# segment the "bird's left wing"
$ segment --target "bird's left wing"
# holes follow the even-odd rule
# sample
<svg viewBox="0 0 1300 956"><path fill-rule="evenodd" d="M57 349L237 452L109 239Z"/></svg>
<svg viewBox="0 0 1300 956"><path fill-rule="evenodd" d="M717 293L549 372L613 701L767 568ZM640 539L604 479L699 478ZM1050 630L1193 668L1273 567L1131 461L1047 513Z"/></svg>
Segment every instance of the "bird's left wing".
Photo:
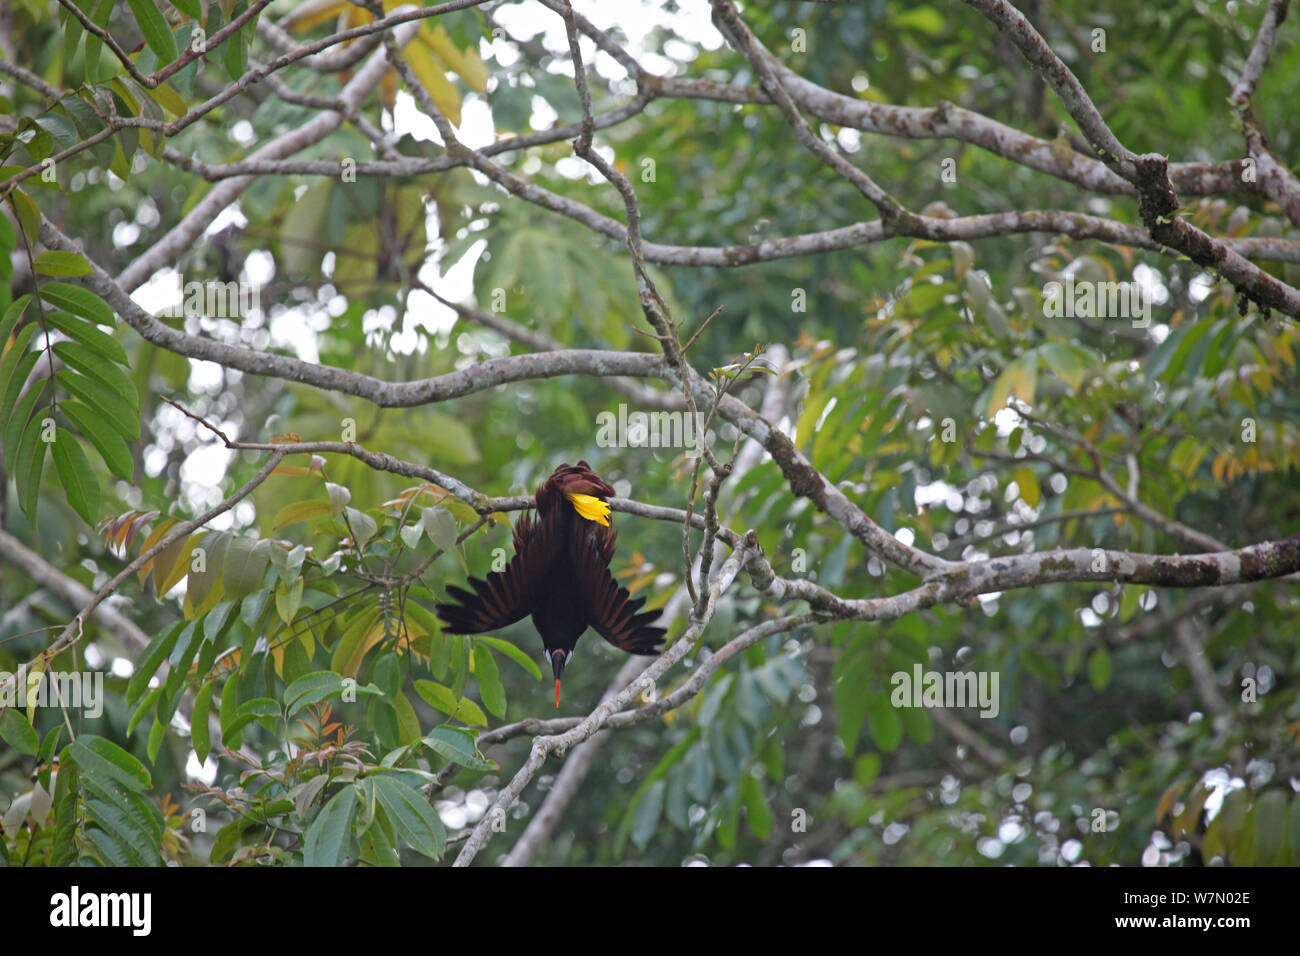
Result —
<svg viewBox="0 0 1300 956"><path fill-rule="evenodd" d="M453 634L471 634L492 631L516 622L532 612L545 577L545 556L547 541L553 530L546 521L533 519L525 513L517 520L514 534L516 553L502 571L489 572L485 579L470 577L468 582L474 591L450 585L445 589L452 601L436 605L437 614L445 624L445 632Z"/></svg>

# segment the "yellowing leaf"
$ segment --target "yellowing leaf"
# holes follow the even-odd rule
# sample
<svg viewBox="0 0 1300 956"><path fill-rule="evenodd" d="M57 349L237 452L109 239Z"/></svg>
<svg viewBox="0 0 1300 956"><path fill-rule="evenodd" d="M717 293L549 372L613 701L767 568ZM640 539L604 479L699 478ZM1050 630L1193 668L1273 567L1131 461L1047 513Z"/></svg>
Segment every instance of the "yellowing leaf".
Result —
<svg viewBox="0 0 1300 956"><path fill-rule="evenodd" d="M1032 351L1021 356L1009 364L995 382L990 392L986 412L987 417L992 417L1006 405L1007 399L1013 396L1032 406L1036 392L1038 355Z"/></svg>
<svg viewBox="0 0 1300 956"><path fill-rule="evenodd" d="M1212 475L1217 483L1223 483L1226 470L1231 461L1230 453L1224 452L1216 456L1212 464Z"/></svg>
<svg viewBox="0 0 1300 956"><path fill-rule="evenodd" d="M151 94L155 101L174 117L179 117L185 115L187 111L184 100L177 91L166 83L161 83L152 90Z"/></svg>
<svg viewBox="0 0 1300 956"><path fill-rule="evenodd" d="M189 572L192 552L198 537L198 535L179 539L160 553L155 560L155 591L160 598L177 585Z"/></svg>
<svg viewBox="0 0 1300 956"><path fill-rule="evenodd" d="M1029 405L1033 404L1036 392L1037 376L1037 355L1026 355L1018 359L1009 366L1007 370L1012 376L1012 393L1019 399Z"/></svg>
<svg viewBox="0 0 1300 956"><path fill-rule="evenodd" d="M178 521L177 519L169 518L162 521L152 529L150 533L142 544L140 552L142 554L150 550ZM139 584L143 585L147 576L153 569L155 562L161 555L145 562L138 571Z"/></svg>
<svg viewBox="0 0 1300 956"><path fill-rule="evenodd" d="M350 0L308 0L300 4L284 18L283 26L292 31L304 31L348 12L353 6Z"/></svg>
<svg viewBox="0 0 1300 956"><path fill-rule="evenodd" d="M16 189L10 194L10 199L24 235L32 245L36 242L41 215L35 202L20 189Z"/></svg>
<svg viewBox="0 0 1300 956"><path fill-rule="evenodd" d="M489 71L474 47L469 47L463 51L457 48L447 32L441 25L433 26L426 20L422 25L419 36L438 58L442 60L471 89L480 94L485 94Z"/></svg>
<svg viewBox="0 0 1300 956"><path fill-rule="evenodd" d="M279 511L274 519L273 526L276 530L291 524L316 518L326 517L332 513L332 507L329 501L299 501L286 506Z"/></svg>
<svg viewBox="0 0 1300 956"><path fill-rule="evenodd" d="M346 643L341 639L332 661L332 669L347 677L355 677L368 651L385 640L386 632L383 620L379 619L367 630L362 631Z"/></svg>
<svg viewBox="0 0 1300 956"><path fill-rule="evenodd" d="M1171 812L1175 804L1185 788L1186 784L1181 782L1174 784L1167 788L1158 804L1156 812L1156 822L1159 823L1165 816Z"/></svg>
<svg viewBox="0 0 1300 956"><path fill-rule="evenodd" d="M406 48L406 59L422 86L426 89L438 110L454 125L459 126L461 119L461 98L454 85L446 77L445 72L446 68L442 61L433 51L422 34L417 34L416 40Z"/></svg>
<svg viewBox="0 0 1300 956"><path fill-rule="evenodd" d="M1036 475L1029 467L1022 467L1015 470L1014 477L1019 489L1020 496L1030 508L1036 508L1041 500L1041 489Z"/></svg>
<svg viewBox="0 0 1300 956"><path fill-rule="evenodd" d="M1296 361L1292 351L1290 333L1283 333L1274 340L1279 356L1286 365L1293 370L1296 366Z"/></svg>
<svg viewBox="0 0 1300 956"><path fill-rule="evenodd" d="M1040 347L1039 353L1048 367L1069 384L1070 388L1077 393L1085 377L1085 369L1077 353L1068 346L1057 343L1049 343Z"/></svg>
<svg viewBox="0 0 1300 956"><path fill-rule="evenodd" d="M275 475L295 477L309 477L314 473L311 469L305 466L289 465L282 464L273 469L271 474Z"/></svg>

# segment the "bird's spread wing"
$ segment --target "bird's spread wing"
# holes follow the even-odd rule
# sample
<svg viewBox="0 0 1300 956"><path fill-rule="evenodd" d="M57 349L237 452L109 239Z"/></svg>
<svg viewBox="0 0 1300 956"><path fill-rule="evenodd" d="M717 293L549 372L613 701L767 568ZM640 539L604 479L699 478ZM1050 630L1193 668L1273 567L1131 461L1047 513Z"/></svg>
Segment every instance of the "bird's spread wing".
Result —
<svg viewBox="0 0 1300 956"><path fill-rule="evenodd" d="M660 616L658 611L638 613L646 598L631 599L627 589L618 585L608 567L609 556L612 552L612 534L601 526L592 526L592 534L576 536L573 543L573 561L576 591L582 601L588 624L610 643L628 653L651 656L659 653L658 645L665 634L665 628L650 625Z"/></svg>
<svg viewBox="0 0 1300 956"><path fill-rule="evenodd" d="M485 579L468 578L473 591L450 585L446 589L448 596L455 601L436 605L438 615L445 624L445 632L455 634L468 634L488 632L516 622L532 612L537 600L537 592L545 578L546 542L551 531L546 522L532 520L527 513L516 521L514 537L516 553L502 571L490 572Z"/></svg>

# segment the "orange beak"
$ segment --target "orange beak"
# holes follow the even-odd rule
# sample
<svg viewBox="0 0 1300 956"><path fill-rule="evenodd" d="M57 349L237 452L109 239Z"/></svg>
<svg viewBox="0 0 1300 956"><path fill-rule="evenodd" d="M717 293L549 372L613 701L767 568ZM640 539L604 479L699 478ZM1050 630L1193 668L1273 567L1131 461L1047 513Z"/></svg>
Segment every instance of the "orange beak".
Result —
<svg viewBox="0 0 1300 956"><path fill-rule="evenodd" d="M561 681L557 678L555 683L556 697L556 704L557 710L560 703L560 699Z"/></svg>

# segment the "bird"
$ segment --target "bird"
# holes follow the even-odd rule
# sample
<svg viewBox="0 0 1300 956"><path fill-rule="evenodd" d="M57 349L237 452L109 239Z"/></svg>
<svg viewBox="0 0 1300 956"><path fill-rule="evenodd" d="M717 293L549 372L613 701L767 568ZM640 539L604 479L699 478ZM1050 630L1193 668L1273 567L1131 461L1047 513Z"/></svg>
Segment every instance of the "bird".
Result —
<svg viewBox="0 0 1300 956"><path fill-rule="evenodd" d="M598 476L584 459L573 465L562 462L535 492L536 516L527 510L515 524L513 536L514 555L503 570L488 573L485 579L469 578L470 591L450 584L445 588L450 600L435 606L448 634L476 634L497 630L530 615L542 639L545 654L555 678L556 708L560 704L561 678L579 639L590 626L605 640L631 655L656 656L667 629L650 623L658 617L657 611L640 612L647 598L631 598L627 589L618 585L610 571L616 540L607 500L615 489Z"/></svg>

